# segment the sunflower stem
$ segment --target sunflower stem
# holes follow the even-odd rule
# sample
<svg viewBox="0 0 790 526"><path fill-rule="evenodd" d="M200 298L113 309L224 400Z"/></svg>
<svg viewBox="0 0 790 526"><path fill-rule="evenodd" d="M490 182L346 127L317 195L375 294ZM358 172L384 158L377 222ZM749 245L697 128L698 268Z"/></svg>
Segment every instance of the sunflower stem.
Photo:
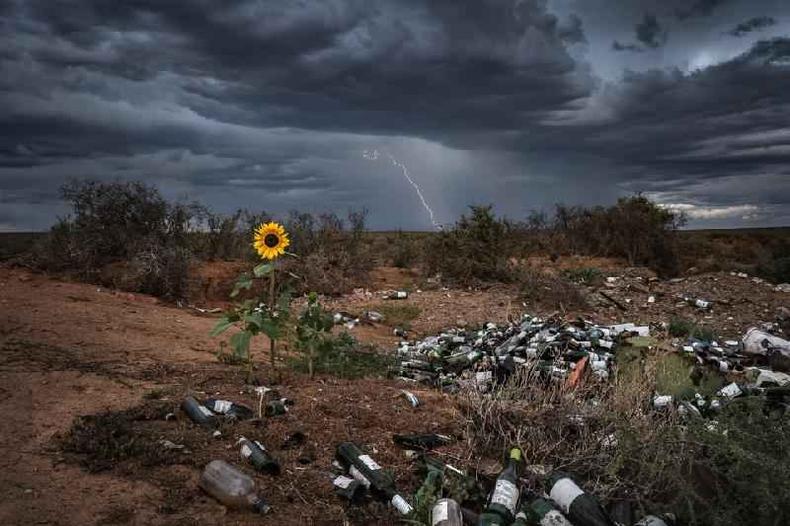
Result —
<svg viewBox="0 0 790 526"><path fill-rule="evenodd" d="M269 292L269 305L271 314L275 315L275 271L276 267L273 265L270 275ZM270 360L273 373L277 371L276 360L276 339L272 336L270 336Z"/></svg>

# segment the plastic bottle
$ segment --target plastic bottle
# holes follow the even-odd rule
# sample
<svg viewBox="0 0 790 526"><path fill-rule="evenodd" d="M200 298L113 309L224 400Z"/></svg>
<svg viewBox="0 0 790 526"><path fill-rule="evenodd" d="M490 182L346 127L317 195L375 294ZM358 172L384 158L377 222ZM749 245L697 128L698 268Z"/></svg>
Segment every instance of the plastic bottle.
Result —
<svg viewBox="0 0 790 526"><path fill-rule="evenodd" d="M253 479L225 461L219 460L214 460L207 465L203 472L199 481L199 486L210 495L228 507L239 509L251 509L263 514L269 511L270 507L257 493Z"/></svg>

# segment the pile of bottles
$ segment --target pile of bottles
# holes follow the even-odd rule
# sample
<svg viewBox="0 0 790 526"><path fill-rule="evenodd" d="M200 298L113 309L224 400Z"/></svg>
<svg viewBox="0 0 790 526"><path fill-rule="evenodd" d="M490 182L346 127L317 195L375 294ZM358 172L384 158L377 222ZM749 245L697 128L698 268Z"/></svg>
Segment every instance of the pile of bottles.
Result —
<svg viewBox="0 0 790 526"><path fill-rule="evenodd" d="M723 373L740 373L750 366L777 366L784 369L790 359L790 342L777 335L778 329L775 324L765 324L764 328L753 327L747 330L741 340L710 341L692 337L682 344L680 350L687 355L694 357L698 365L710 367Z"/></svg>
<svg viewBox="0 0 790 526"><path fill-rule="evenodd" d="M577 366L588 369L596 379L608 380L614 360L613 352L620 337L634 335L649 336L649 327L630 323L607 326L601 326L582 320L570 323L554 319L546 320L524 314L521 320L504 326L488 323L478 330L452 329L418 341L401 341L397 349L398 363L396 373L403 380L434 385L450 392L463 387L475 387L483 391L503 381L520 367L532 367L541 377L551 381L566 381Z"/></svg>
<svg viewBox="0 0 790 526"><path fill-rule="evenodd" d="M567 473L556 471L548 474L543 481L543 487L531 489L521 485L520 473L523 467L522 451L514 447L509 453L507 464L498 476L484 506L482 513L478 515L462 506L452 498L441 498L436 500L431 510L430 525L435 526L461 526L465 524L475 524L479 526L633 526L674 526L675 518L673 514L647 515L635 523L631 506L626 502L618 502L608 513L593 495L585 491Z"/></svg>

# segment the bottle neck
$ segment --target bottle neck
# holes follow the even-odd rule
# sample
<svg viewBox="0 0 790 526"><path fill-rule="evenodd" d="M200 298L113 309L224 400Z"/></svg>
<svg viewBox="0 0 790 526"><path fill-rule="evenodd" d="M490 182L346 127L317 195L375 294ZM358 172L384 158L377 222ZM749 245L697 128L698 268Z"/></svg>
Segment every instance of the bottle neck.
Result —
<svg viewBox="0 0 790 526"><path fill-rule="evenodd" d="M261 498L254 494L247 495L247 499L251 506L253 510L260 514L266 514L270 510L270 506Z"/></svg>

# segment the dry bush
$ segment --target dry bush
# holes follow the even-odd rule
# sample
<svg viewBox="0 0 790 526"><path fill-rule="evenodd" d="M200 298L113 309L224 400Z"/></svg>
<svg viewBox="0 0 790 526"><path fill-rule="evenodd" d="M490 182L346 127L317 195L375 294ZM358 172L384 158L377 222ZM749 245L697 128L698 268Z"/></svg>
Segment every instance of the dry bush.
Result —
<svg viewBox="0 0 790 526"><path fill-rule="evenodd" d="M567 389L563 383L546 383L538 378L535 370L525 369L492 394L469 392L459 403L466 420L469 456L483 454L497 456L513 444L522 447L526 463L569 472L602 501L630 500L643 510L654 510L669 499L672 506L679 506L686 493L680 491L668 496L666 491L685 490L690 465L696 451L696 446L683 437L674 414L657 415L649 409L653 391L651 382L617 379L610 383L590 383L576 390Z"/></svg>
<svg viewBox="0 0 790 526"><path fill-rule="evenodd" d="M36 248L33 259L37 267L44 270L70 272L80 278L93 281L99 279L105 267L119 263L130 263L130 274L119 281L129 285L128 290L150 293L173 299L182 298L186 291L187 272L191 255L188 238L195 226L193 222L202 208L196 204L168 203L155 188L138 182L121 182L71 181L62 187L62 195L72 206L73 216L61 220L52 228L50 233Z"/></svg>
<svg viewBox="0 0 790 526"><path fill-rule="evenodd" d="M790 511L790 483L785 475L790 465L790 440L787 417L777 419L765 415L759 399L749 398L731 403L718 418L718 426L705 419L683 421L675 411L658 412L651 409L659 356L647 355L634 367L623 368L610 383L589 382L576 390L569 390L562 384L546 384L529 368L518 373L505 385L488 394L470 391L459 399L459 409L466 422L467 458L499 457L501 452L514 445L521 447L527 463L567 471L604 503L625 500L632 502L640 513L672 511L679 516L683 525L782 524ZM529 475L529 483L537 487L541 483L538 476Z"/></svg>
<svg viewBox="0 0 790 526"><path fill-rule="evenodd" d="M335 295L350 292L353 288L363 286L367 283L369 272L373 264L372 254L365 238L367 210L349 211L345 221L333 213L315 214L292 212L285 224L291 240L291 245L288 250L296 254L297 258L284 258L285 269L298 276L297 287L303 292L316 292L320 294Z"/></svg>
<svg viewBox="0 0 790 526"><path fill-rule="evenodd" d="M521 297L532 304L541 306L547 309L558 310L564 312L570 310L581 310L588 306L584 294L578 285L561 276L557 276L530 268L518 270L518 284Z"/></svg>

